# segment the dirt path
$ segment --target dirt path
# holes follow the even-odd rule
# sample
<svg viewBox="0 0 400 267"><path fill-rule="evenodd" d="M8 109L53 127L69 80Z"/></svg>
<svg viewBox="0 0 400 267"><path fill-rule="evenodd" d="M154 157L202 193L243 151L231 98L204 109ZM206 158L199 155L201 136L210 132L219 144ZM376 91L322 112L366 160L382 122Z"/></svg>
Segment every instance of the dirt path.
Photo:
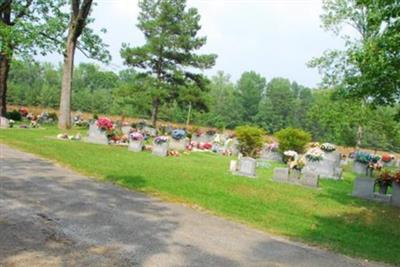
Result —
<svg viewBox="0 0 400 267"><path fill-rule="evenodd" d="M102 183L57 166L30 154L24 153L0 144L0 266L152 266L204 266L208 267L225 266L325 266L380 266L375 264L353 259L278 238L244 226L176 204L165 203L159 200L140 193L132 192L107 183Z"/></svg>

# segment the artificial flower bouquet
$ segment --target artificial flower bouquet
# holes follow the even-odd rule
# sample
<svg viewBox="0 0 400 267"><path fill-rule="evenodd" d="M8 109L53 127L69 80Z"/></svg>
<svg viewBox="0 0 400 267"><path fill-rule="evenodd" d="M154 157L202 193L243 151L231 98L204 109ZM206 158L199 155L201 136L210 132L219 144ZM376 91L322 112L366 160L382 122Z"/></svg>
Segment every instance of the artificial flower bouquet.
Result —
<svg viewBox="0 0 400 267"><path fill-rule="evenodd" d="M266 146L266 150L269 152L274 152L278 151L279 145L278 143L274 142L272 143L271 143Z"/></svg>
<svg viewBox="0 0 400 267"><path fill-rule="evenodd" d="M132 141L142 141L144 140L144 136L139 132L133 132L129 134L129 140Z"/></svg>
<svg viewBox="0 0 400 267"><path fill-rule="evenodd" d="M386 163L387 163L391 162L394 158L394 156L392 155L387 154L383 154L381 160Z"/></svg>
<svg viewBox="0 0 400 267"><path fill-rule="evenodd" d="M166 136L159 136L154 139L154 143L158 145L161 145L168 142L168 137Z"/></svg>
<svg viewBox="0 0 400 267"><path fill-rule="evenodd" d="M325 152L332 152L336 150L336 146L330 143L324 143L319 147Z"/></svg>
<svg viewBox="0 0 400 267"><path fill-rule="evenodd" d="M378 155L373 155L368 153L368 152L359 151L355 153L355 161L366 164L376 163L380 160L380 156Z"/></svg>
<svg viewBox="0 0 400 267"><path fill-rule="evenodd" d="M314 162L317 162L323 159L323 154L324 152L320 149L317 147L315 147L307 151L307 154L306 152L305 156L308 161Z"/></svg>
<svg viewBox="0 0 400 267"><path fill-rule="evenodd" d="M180 140L186 137L186 133L185 130L181 129L176 129L172 131L171 135L174 140Z"/></svg>
<svg viewBox="0 0 400 267"><path fill-rule="evenodd" d="M113 128L113 123L110 119L106 117L101 117L103 118L99 118L96 123L98 128L103 131L111 131Z"/></svg>

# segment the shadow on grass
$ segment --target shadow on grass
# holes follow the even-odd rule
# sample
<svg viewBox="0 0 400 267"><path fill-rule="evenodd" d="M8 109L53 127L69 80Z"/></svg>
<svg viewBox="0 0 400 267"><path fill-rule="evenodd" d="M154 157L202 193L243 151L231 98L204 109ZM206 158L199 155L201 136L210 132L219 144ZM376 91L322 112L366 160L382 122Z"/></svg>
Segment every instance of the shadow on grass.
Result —
<svg viewBox="0 0 400 267"><path fill-rule="evenodd" d="M146 181L143 176L137 175L121 175L123 176L116 175L118 176L112 175L108 175L107 177L106 175L106 180L121 186L126 187L130 189L134 189L139 190L145 187L146 185Z"/></svg>

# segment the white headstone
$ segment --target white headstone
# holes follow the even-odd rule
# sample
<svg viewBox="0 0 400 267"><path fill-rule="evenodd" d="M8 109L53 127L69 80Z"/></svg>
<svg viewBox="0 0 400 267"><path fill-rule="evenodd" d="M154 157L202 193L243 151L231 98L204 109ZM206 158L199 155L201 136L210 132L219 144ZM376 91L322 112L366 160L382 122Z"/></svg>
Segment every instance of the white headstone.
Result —
<svg viewBox="0 0 400 267"><path fill-rule="evenodd" d="M231 160L230 163L230 171L232 172L236 172L237 170L237 161L235 160Z"/></svg>
<svg viewBox="0 0 400 267"><path fill-rule="evenodd" d="M85 140L88 142L98 144L108 144L108 139L106 133L106 132L101 130L97 127L96 122L89 124L89 129L88 138Z"/></svg>
<svg viewBox="0 0 400 267"><path fill-rule="evenodd" d="M169 145L168 142L167 142L160 144L155 144L154 142L152 149L152 154L158 156L162 157L166 157L168 154L168 149Z"/></svg>
<svg viewBox="0 0 400 267"><path fill-rule="evenodd" d="M124 135L128 135L130 133L131 127L132 126L123 126L122 125L121 130Z"/></svg>
<svg viewBox="0 0 400 267"><path fill-rule="evenodd" d="M169 149L179 151L185 151L187 146L189 144L189 140L190 139L186 138L180 140L176 140L172 138L171 139L169 145Z"/></svg>
<svg viewBox="0 0 400 267"><path fill-rule="evenodd" d="M144 143L142 142L144 141L131 141L133 140L129 141L128 150L134 152L141 152L143 148Z"/></svg>
<svg viewBox="0 0 400 267"><path fill-rule="evenodd" d="M288 182L289 176L289 169L287 168L275 168L274 171L273 180L277 182Z"/></svg>
<svg viewBox="0 0 400 267"><path fill-rule="evenodd" d="M7 118L3 117L0 116L0 128L9 128L9 120Z"/></svg>

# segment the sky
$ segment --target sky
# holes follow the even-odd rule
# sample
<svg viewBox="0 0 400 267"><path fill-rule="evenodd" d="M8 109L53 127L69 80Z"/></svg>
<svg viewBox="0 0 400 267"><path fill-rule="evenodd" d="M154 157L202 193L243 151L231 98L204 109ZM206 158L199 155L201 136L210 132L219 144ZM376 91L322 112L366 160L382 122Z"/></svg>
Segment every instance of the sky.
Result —
<svg viewBox="0 0 400 267"><path fill-rule="evenodd" d="M203 72L210 76L221 70L231 75L232 81L236 81L243 72L253 70L265 77L268 81L275 77L283 77L310 87L316 87L321 79L317 70L308 68L305 64L314 57L322 54L325 49L341 48L345 45L340 38L329 32L325 32L320 26L320 15L322 11L322 0L188 0L188 6L197 8L201 16L201 22L202 28L199 35L207 36L207 43L199 52L206 53L214 53L218 55L216 65L211 69ZM137 0L97 0L92 15L96 19L92 27L98 30L105 27L108 31L103 37L104 42L109 45L109 50L112 56L111 64L102 68L116 71L126 68L120 56L121 43L128 43L133 46L141 46L144 42L144 37L136 26L137 22L138 10ZM61 61L61 55L52 55L45 59L54 62ZM90 62L83 55L77 52L76 62Z"/></svg>

